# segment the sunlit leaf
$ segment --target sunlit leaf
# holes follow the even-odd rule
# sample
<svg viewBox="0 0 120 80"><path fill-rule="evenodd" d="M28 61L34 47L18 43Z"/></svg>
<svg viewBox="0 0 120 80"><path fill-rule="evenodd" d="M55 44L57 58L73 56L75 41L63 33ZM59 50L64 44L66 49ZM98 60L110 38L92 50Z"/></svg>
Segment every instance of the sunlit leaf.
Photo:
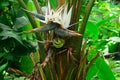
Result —
<svg viewBox="0 0 120 80"><path fill-rule="evenodd" d="M96 24L97 28L98 27L105 24L105 23L110 21L112 19L116 17L114 16L108 16L107 18L103 20L103 19Z"/></svg>
<svg viewBox="0 0 120 80"><path fill-rule="evenodd" d="M26 4L27 8L31 11L37 12L36 9L35 5L33 1L34 0L28 0L28 3ZM40 24L39 20L37 20L36 18L36 22L38 26L36 26L37 28ZM36 16L38 16L37 14ZM43 19L43 16L42 17Z"/></svg>
<svg viewBox="0 0 120 80"><path fill-rule="evenodd" d="M85 38L89 38L93 40L97 40L98 38L99 33L98 28L99 27L95 27L97 26L92 22L88 22L87 25L86 30L84 36Z"/></svg>
<svg viewBox="0 0 120 80"><path fill-rule="evenodd" d="M91 47L91 48L90 52L89 50L88 61L92 60L93 56L94 58L98 52L96 47L95 46Z"/></svg>
<svg viewBox="0 0 120 80"><path fill-rule="evenodd" d="M97 78L98 76L100 79L101 80L115 80L115 78L111 70L104 60L102 59L104 58L99 57L99 59L98 57L90 68L89 68L86 79L88 80L92 80L90 79L94 78L95 74Z"/></svg>
<svg viewBox="0 0 120 80"><path fill-rule="evenodd" d="M35 39L35 35L33 33L30 33L26 34L22 34L22 39L25 40L34 40ZM27 5L26 3L27 8L31 11L36 11L35 5L34 4L32 0L28 0ZM28 24L23 27L22 26L22 31L31 30L33 29L33 26L32 27L30 22L29 24ZM34 26L34 27L38 27L40 25L40 22L36 20L36 22L38 25L38 26Z"/></svg>
<svg viewBox="0 0 120 80"><path fill-rule="evenodd" d="M25 5L27 6L29 10L36 10L35 6L32 0L28 0L28 3Z"/></svg>
<svg viewBox="0 0 120 80"><path fill-rule="evenodd" d="M96 75L97 75L98 70L96 66L93 64L89 69L87 73L86 80L92 80L92 78Z"/></svg>
<svg viewBox="0 0 120 80"><path fill-rule="evenodd" d="M28 74L31 74L32 70L34 66L34 65L30 57L31 56L24 56L21 58L20 65L20 70L23 71Z"/></svg>
<svg viewBox="0 0 120 80"><path fill-rule="evenodd" d="M115 80L115 78L111 70L104 60L100 57L96 59L95 63L98 70L98 73L97 74L100 79L107 80Z"/></svg>

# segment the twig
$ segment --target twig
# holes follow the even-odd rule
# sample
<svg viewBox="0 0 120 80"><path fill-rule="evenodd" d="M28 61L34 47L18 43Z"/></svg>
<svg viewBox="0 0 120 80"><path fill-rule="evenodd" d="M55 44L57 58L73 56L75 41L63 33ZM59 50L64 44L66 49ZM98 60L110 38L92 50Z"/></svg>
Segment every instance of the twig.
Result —
<svg viewBox="0 0 120 80"><path fill-rule="evenodd" d="M32 60L32 61L34 64L35 66L36 62L35 57L34 58L34 53L31 53L30 56Z"/></svg>
<svg viewBox="0 0 120 80"><path fill-rule="evenodd" d="M100 53L99 51L93 59L92 59L84 70L83 73L83 80L85 80L86 74L88 70L93 63L96 59L97 58L99 57L99 53Z"/></svg>
<svg viewBox="0 0 120 80"><path fill-rule="evenodd" d="M48 53L44 61L40 64L42 66L40 67L45 67L50 59L50 57L51 57L53 52L51 48L48 50Z"/></svg>
<svg viewBox="0 0 120 80"><path fill-rule="evenodd" d="M18 74L23 76L27 78L29 78L29 75L26 74L17 69L12 68L8 68L8 71L10 71Z"/></svg>
<svg viewBox="0 0 120 80"><path fill-rule="evenodd" d="M88 65L87 70L89 69L89 68L93 63L96 59L97 58L100 56L100 52L98 52L98 54L92 59Z"/></svg>
<svg viewBox="0 0 120 80"><path fill-rule="evenodd" d="M65 52L66 51L68 50L66 49L63 50L58 52L56 55L60 55L60 54Z"/></svg>
<svg viewBox="0 0 120 80"><path fill-rule="evenodd" d="M89 51L90 48L89 47L86 51L86 53L82 59L80 61L78 73L76 77L77 80L81 79L80 78L80 76L82 72L82 68L84 67L84 63L86 63L86 61Z"/></svg>

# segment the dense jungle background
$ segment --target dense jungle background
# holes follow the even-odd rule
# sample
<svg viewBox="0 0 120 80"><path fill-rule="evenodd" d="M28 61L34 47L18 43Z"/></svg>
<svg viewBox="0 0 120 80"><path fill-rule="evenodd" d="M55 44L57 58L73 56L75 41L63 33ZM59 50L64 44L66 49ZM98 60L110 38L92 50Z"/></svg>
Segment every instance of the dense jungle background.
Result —
<svg viewBox="0 0 120 80"><path fill-rule="evenodd" d="M120 80L120 0L0 0L0 80ZM46 9L48 6L49 1L51 8L55 11L64 4L67 3L68 5L68 12L72 6L71 19L70 24L76 24L66 29L72 32L76 31L75 32L82 36L68 36L62 37L65 35L70 35L64 32L59 32L58 27L53 30L43 31L39 31L45 24L41 22L38 18L41 16L39 15L35 17L35 14L41 14L45 19ZM61 37L56 34L63 35ZM38 30L37 32L34 30ZM56 32L57 34L53 33Z"/></svg>

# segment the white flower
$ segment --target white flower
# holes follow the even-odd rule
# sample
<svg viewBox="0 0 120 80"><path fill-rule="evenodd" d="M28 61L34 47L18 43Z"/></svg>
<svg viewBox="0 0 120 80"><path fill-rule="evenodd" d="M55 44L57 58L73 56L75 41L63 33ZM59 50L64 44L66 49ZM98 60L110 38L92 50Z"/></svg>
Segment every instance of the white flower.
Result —
<svg viewBox="0 0 120 80"><path fill-rule="evenodd" d="M63 28L67 29L69 26L71 18L72 10L72 6L68 12L68 4L65 4L58 9L56 10L51 9L50 3L48 1L48 7L46 8L45 21L42 20L42 22L48 24L50 22L52 22L60 24L62 28Z"/></svg>
<svg viewBox="0 0 120 80"><path fill-rule="evenodd" d="M75 23L70 25L71 16L72 12L72 6L69 11L68 9L68 4L65 4L61 6L61 7L56 10L51 9L50 3L48 1L48 5L46 9L45 16L43 15L28 11L29 10L22 9L25 11L28 13L29 13L40 19L41 23L42 22L46 24L42 27L37 29L32 30L38 32L43 32L51 30L55 30L54 31L55 34L63 37L70 36L83 36L81 34L77 33L74 31L67 29L68 28L74 25L78 24L79 23Z"/></svg>

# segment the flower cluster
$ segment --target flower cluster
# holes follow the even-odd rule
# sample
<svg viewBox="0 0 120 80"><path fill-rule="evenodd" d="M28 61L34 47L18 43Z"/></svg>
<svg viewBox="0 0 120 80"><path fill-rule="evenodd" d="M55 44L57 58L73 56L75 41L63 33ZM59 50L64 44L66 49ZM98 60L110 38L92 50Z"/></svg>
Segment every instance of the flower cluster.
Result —
<svg viewBox="0 0 120 80"><path fill-rule="evenodd" d="M45 25L39 29L38 29L35 31L39 32L37 31L42 32L50 30L54 30L55 34L58 34L56 35L64 37L69 36L81 36L81 34L74 32L76 31L68 30L69 26L70 27L74 25L76 24L74 24L70 25L71 16L72 12L72 6L69 11L68 9L68 4L65 4L61 6L61 7L56 10L51 9L51 8L49 1L47 6L45 15L38 14L33 12L27 11L29 10L23 10L25 11L32 14L36 17L40 19L41 22L45 23Z"/></svg>

